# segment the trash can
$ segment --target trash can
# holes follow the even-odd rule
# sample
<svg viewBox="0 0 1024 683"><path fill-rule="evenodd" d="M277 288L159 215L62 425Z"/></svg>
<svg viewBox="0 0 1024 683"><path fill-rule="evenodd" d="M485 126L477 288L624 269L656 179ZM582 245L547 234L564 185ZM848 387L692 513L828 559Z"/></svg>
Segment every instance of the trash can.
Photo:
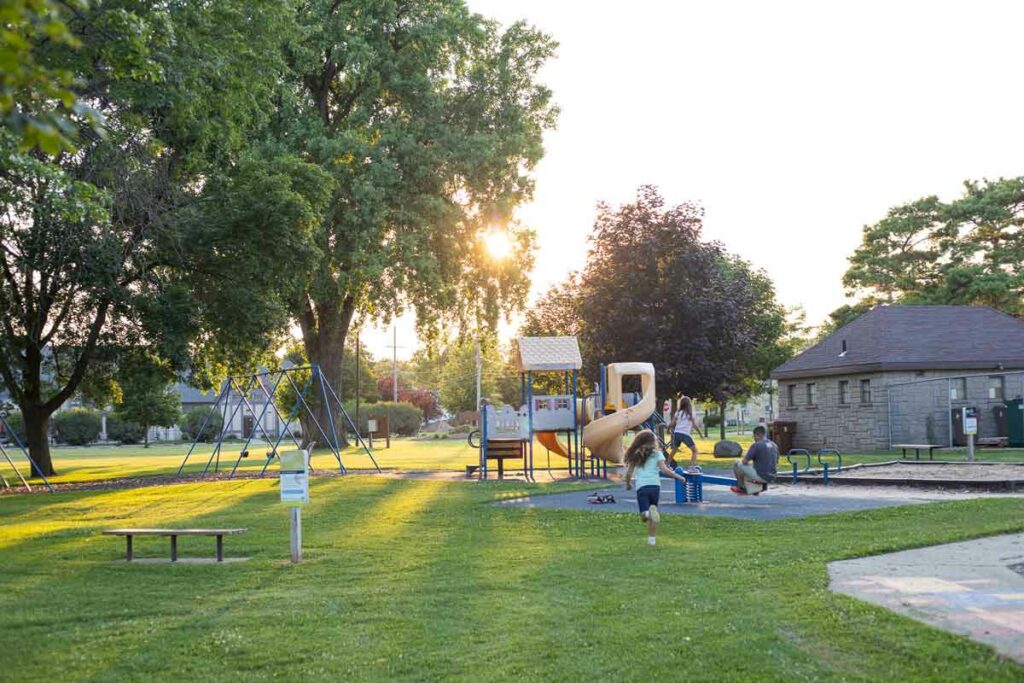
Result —
<svg viewBox="0 0 1024 683"><path fill-rule="evenodd" d="M1018 398L1006 402L1007 406L1007 434L1010 447L1024 447L1024 398Z"/></svg>
<svg viewBox="0 0 1024 683"><path fill-rule="evenodd" d="M797 423L793 421L776 421L769 424L769 438L778 446L780 455L784 455L790 451L793 447L794 437L797 427Z"/></svg>

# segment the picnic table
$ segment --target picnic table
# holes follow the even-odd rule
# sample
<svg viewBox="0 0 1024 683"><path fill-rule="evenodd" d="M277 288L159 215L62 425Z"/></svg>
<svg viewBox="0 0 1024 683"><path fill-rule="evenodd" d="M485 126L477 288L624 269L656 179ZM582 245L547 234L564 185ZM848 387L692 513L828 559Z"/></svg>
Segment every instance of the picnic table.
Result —
<svg viewBox="0 0 1024 683"><path fill-rule="evenodd" d="M929 460L933 460L933 451L943 446L940 445L932 444L893 444L892 447L902 449L902 455L905 459L908 450L915 450L915 459L920 459L920 454L921 450L927 449L928 451Z"/></svg>
<svg viewBox="0 0 1024 683"><path fill-rule="evenodd" d="M224 558L223 549L223 536L228 535L239 534L248 530L244 528L207 529L163 529L129 528L126 529L103 530L102 535L124 536L126 540L126 561L130 563L134 559L133 536L159 536L170 537L170 556L171 562L176 562L178 558L177 547L177 536L216 536L216 562L223 562Z"/></svg>

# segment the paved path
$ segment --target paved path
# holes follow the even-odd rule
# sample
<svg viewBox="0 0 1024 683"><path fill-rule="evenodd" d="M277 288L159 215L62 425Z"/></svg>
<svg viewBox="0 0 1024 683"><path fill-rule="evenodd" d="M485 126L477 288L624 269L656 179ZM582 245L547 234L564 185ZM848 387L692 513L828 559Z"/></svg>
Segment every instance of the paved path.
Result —
<svg viewBox="0 0 1024 683"><path fill-rule="evenodd" d="M758 496L738 496L723 486L705 485L703 490L705 503L676 505L673 482L663 479L660 510L664 513L700 516L720 516L753 520L771 520L802 517L958 499L982 497L990 494L974 493L956 493L904 488L857 487L853 486L827 487L808 485L774 485L766 492ZM502 501L494 504L512 507L529 507L563 509L584 509L600 512L637 513L635 492L624 490L621 485L613 488L608 486L594 490L615 496L616 504L592 505L585 502L592 491L580 491L560 494L534 496ZM715 471L707 471L708 474L725 474Z"/></svg>
<svg viewBox="0 0 1024 683"><path fill-rule="evenodd" d="M1002 654L1024 664L1024 534L1012 534L966 542L950 544L831 563L829 567L831 589L881 606L948 631L966 636L991 646Z"/></svg>

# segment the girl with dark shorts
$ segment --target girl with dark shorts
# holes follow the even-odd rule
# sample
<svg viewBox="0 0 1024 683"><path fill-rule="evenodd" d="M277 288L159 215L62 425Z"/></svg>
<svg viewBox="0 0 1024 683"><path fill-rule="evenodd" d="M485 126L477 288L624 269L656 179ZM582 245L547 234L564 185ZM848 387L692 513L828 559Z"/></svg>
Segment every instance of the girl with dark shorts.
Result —
<svg viewBox="0 0 1024 683"><path fill-rule="evenodd" d="M675 456L680 446L685 445L691 450L690 468L697 465L698 450L691 433L694 429L706 439L706 435L702 433L696 419L692 401L689 397L683 396L673 422L672 447L668 457L670 464L675 465Z"/></svg>
<svg viewBox="0 0 1024 683"><path fill-rule="evenodd" d="M657 508L661 486L660 482L661 474L685 482L685 478L671 470L666 463L665 455L657 447L655 435L649 430L643 430L637 434L624 459L627 466L626 479L626 490L631 490L634 485L632 475L636 474L635 484L638 504L641 520L647 523L649 535L647 543L651 546L656 545L656 533L660 515Z"/></svg>

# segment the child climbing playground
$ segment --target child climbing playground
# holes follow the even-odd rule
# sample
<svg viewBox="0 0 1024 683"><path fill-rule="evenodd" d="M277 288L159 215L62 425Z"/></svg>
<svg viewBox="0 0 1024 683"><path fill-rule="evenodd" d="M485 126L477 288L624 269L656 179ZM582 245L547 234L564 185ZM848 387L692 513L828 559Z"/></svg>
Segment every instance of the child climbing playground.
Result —
<svg viewBox="0 0 1024 683"><path fill-rule="evenodd" d="M668 467L664 453L657 449L657 442L654 433L649 430L643 430L637 434L625 455L624 460L627 465L626 480L626 491L634 487L633 476L635 472L635 484L640 517L648 526L648 545L652 546L656 544L657 526L661 518L657 508L661 486L660 479L662 474L685 483L685 477L674 472Z"/></svg>
<svg viewBox="0 0 1024 683"><path fill-rule="evenodd" d="M706 438L705 434L701 431L696 419L692 401L689 397L684 395L680 400L679 408L676 413L673 422L672 447L668 457L670 464L674 465L676 453L681 445L685 444L691 450L690 467L697 466L698 449L691 433L695 428L700 435Z"/></svg>

